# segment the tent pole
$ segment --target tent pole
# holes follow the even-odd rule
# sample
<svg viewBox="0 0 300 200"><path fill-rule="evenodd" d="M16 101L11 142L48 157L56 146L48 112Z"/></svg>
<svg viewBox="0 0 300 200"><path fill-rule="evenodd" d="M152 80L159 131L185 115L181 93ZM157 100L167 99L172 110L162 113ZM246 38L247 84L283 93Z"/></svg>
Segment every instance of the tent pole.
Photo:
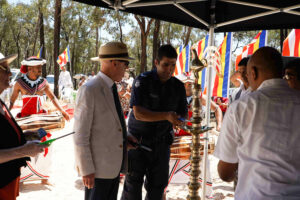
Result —
<svg viewBox="0 0 300 200"><path fill-rule="evenodd" d="M203 200L206 199L206 185L207 177L206 179L207 173L207 169L208 143L208 132L205 132L204 155L203 153L203 168L202 191L202 198ZM208 77L207 92L206 111L206 126L209 127L210 125L210 113L211 99L212 93L211 95L212 89L211 91L212 85L212 66L208 66L207 71L208 69ZM214 28L212 25L209 29L209 36L208 47L214 45ZM207 61L209 62L207 63L213 63L211 62Z"/></svg>

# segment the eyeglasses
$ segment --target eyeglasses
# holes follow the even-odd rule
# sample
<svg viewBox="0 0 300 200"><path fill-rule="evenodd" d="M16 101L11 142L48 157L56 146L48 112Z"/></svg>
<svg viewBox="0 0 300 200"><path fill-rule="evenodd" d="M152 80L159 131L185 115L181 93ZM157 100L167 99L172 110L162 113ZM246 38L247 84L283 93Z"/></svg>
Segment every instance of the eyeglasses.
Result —
<svg viewBox="0 0 300 200"><path fill-rule="evenodd" d="M123 62L124 63L126 67L128 67L130 63L129 61L122 60L118 60L119 62Z"/></svg>
<svg viewBox="0 0 300 200"><path fill-rule="evenodd" d="M296 75L288 73L284 75L283 78L284 79L289 80L294 78L295 76L296 78Z"/></svg>
<svg viewBox="0 0 300 200"><path fill-rule="evenodd" d="M0 68L6 72L7 74L11 73L10 68L9 67L5 67L1 65L0 64Z"/></svg>
<svg viewBox="0 0 300 200"><path fill-rule="evenodd" d="M129 61L123 60L115 60L123 63L124 63L126 67L128 67L130 63ZM112 59L111 62L113 61Z"/></svg>

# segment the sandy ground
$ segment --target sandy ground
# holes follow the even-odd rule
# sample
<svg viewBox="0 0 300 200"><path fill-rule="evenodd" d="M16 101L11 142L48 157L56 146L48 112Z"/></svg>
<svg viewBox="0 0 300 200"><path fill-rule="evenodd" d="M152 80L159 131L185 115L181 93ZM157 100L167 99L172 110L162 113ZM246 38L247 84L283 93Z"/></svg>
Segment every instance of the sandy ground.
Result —
<svg viewBox="0 0 300 200"><path fill-rule="evenodd" d="M83 185L80 177L77 176L74 166L73 143L72 137L67 137L53 143L52 156L53 161L51 166L52 172L50 180L53 186L44 185L40 184L40 181L30 182L26 182L21 186L18 200L80 200L84 199L84 194ZM211 174L213 183L213 199L233 199L233 184L222 182L218 177L216 168L218 160L214 157L210 155L209 157ZM170 184L167 190L167 200L185 200L188 193L188 188L186 184ZM54 138L67 133L72 132L74 120L73 118L70 122L67 122L65 128L62 130L54 132L52 134ZM120 184L118 199L120 199L123 187L122 181ZM145 190L142 195L145 196Z"/></svg>

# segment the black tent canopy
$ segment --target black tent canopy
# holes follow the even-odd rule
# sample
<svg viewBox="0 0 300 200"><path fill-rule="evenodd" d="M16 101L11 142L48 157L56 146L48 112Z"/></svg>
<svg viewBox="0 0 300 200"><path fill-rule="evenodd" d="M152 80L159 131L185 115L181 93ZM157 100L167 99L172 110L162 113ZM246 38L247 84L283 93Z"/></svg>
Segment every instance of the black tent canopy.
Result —
<svg viewBox="0 0 300 200"><path fill-rule="evenodd" d="M101 7L116 9L127 12L167 21L175 23L208 30L210 27L214 27L214 32L221 32L240 31L266 29L295 28L300 28L300 0L294 0L219 0L150 0L118 0L114 1L110 0L74 0L76 1Z"/></svg>
<svg viewBox="0 0 300 200"><path fill-rule="evenodd" d="M73 0L75 1L95 6L119 10L170 22L207 30L209 31L209 39L208 46L214 46L214 32L224 32L247 31L251 30L300 28L300 0ZM206 193L206 173L207 151L207 139L205 143L203 163L204 168L203 172L202 191L202 198ZM206 124L209 125L210 119L210 101L206 101ZM207 87L212 88L212 67L208 65L208 82ZM207 99L211 99L211 90L208 88Z"/></svg>

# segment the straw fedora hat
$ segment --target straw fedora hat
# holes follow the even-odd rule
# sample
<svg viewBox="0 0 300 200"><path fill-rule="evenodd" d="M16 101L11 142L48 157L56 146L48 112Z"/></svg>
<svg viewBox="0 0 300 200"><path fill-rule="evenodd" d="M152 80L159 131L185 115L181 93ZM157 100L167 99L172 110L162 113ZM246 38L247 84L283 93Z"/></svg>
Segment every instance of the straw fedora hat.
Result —
<svg viewBox="0 0 300 200"><path fill-rule="evenodd" d="M125 44L120 42L109 42L100 46L99 50L99 54L98 57L94 57L90 59L93 61L108 60L123 60L127 61L130 60L134 60L133 58L129 57L128 52L128 50Z"/></svg>
<svg viewBox="0 0 300 200"><path fill-rule="evenodd" d="M17 54L13 54L5 57L1 52L0 54L0 64L7 62L7 64L9 64L17 58Z"/></svg>

